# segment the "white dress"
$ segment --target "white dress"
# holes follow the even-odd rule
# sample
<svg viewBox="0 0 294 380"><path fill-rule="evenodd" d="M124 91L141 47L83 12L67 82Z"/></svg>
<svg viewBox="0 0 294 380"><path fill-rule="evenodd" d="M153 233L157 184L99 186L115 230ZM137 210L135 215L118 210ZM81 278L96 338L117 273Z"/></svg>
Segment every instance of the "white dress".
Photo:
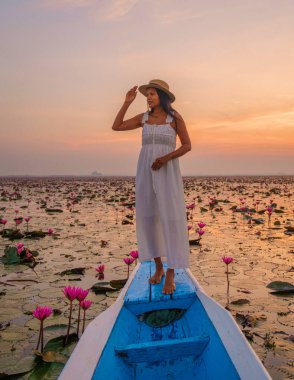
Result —
<svg viewBox="0 0 294 380"><path fill-rule="evenodd" d="M168 114L165 124L157 125L152 125L147 123L148 117L148 112L146 112L143 117L142 121L143 125L142 132L142 146L138 160L136 176L136 231L139 255L139 260L144 261L149 260L155 257L166 257L167 268L185 268L189 267L189 255L190 251L188 234L183 182L180 170L178 158L171 159L158 170L153 170L151 167L155 159L163 156L175 150L176 146L176 130L169 124L174 119Z"/></svg>

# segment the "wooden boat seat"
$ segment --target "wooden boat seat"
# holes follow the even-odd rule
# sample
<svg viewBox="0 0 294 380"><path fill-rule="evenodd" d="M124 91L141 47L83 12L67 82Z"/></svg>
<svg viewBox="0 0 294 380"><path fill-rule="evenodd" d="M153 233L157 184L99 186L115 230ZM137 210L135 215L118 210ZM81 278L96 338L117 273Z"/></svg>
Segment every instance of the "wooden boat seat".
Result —
<svg viewBox="0 0 294 380"><path fill-rule="evenodd" d="M130 364L142 362L152 362L166 360L173 360L181 357L190 356L200 356L208 344L210 339L210 336L195 336L187 338L164 340L151 341L142 343L132 344L124 346L118 346L114 348L116 355L122 358Z"/></svg>
<svg viewBox="0 0 294 380"><path fill-rule="evenodd" d="M124 302L126 307L134 313L137 314L145 312L150 310L164 308L189 308L196 299L196 288L188 276L184 269L175 269L175 279L176 289L172 295L166 295L162 293L162 291L164 280L164 276L160 284L149 284L149 279L151 275L155 270L155 263L149 261L142 263L137 273L137 280L131 284L125 296ZM164 269L168 269L166 263L163 263Z"/></svg>

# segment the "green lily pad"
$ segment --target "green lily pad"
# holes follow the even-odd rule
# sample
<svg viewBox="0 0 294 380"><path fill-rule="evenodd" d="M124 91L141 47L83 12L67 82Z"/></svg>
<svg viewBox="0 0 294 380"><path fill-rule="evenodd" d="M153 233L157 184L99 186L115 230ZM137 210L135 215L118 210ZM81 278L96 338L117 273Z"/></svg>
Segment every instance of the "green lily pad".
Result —
<svg viewBox="0 0 294 380"><path fill-rule="evenodd" d="M11 229L4 229L2 232L2 237L7 238L11 240L20 239L24 237L24 236L19 230Z"/></svg>
<svg viewBox="0 0 294 380"><path fill-rule="evenodd" d="M128 279L118 279L116 280L112 280L110 281L110 285L112 288L119 289L123 288L126 283Z"/></svg>
<svg viewBox="0 0 294 380"><path fill-rule="evenodd" d="M294 226L285 226L285 229L290 232L294 232Z"/></svg>
<svg viewBox="0 0 294 380"><path fill-rule="evenodd" d="M282 292L293 293L294 293L294 285L290 283L281 281L274 281L267 285L266 287L276 291L272 293Z"/></svg>
<svg viewBox="0 0 294 380"><path fill-rule="evenodd" d="M48 287L48 288L41 291L40 290L39 297L43 298L54 299L55 299L58 297L62 297L64 296L63 292L63 288Z"/></svg>
<svg viewBox="0 0 294 380"><path fill-rule="evenodd" d="M91 290L96 294L104 294L109 291L117 291L117 288L114 288L110 286L106 286L110 283L108 282L105 282L101 283L97 283L92 286Z"/></svg>
<svg viewBox="0 0 294 380"><path fill-rule="evenodd" d="M64 366L64 363L48 363L41 361L37 365L29 375L27 379L30 380L40 380L40 379L44 380L48 380L57 379L62 370Z"/></svg>
<svg viewBox="0 0 294 380"><path fill-rule="evenodd" d="M150 311L140 315L139 319L144 322L148 325L152 327L157 327L155 328L166 326L175 321L181 318L186 311L186 309L161 309L163 310L158 310Z"/></svg>
<svg viewBox="0 0 294 380"><path fill-rule="evenodd" d="M34 230L32 231L24 232L24 233L27 239L28 238L42 238L48 235L48 233L41 230Z"/></svg>
<svg viewBox="0 0 294 380"><path fill-rule="evenodd" d="M16 365L12 367L7 371L6 376L8 377L3 376L3 378L7 378L8 379L13 377L11 376L19 376L26 373L30 371L34 368L35 363L35 359L33 356L29 356L23 358L18 361L17 361ZM2 374L3 375L1 372L0 378L2 378Z"/></svg>
<svg viewBox="0 0 294 380"><path fill-rule="evenodd" d="M20 257L20 256L17 251L17 248L15 247L10 246L5 248L4 253L3 260L4 264L18 264L21 262Z"/></svg>
<svg viewBox="0 0 294 380"><path fill-rule="evenodd" d="M239 299L229 302L233 305L242 305L250 303L251 302L247 299Z"/></svg>
<svg viewBox="0 0 294 380"><path fill-rule="evenodd" d="M44 353L50 351L56 352L65 353L64 351L65 347L64 348L63 343L65 339L65 335L61 335L61 336L56 337L48 341L44 348ZM78 338L76 334L74 333L73 333L69 335L67 346L78 341Z"/></svg>
<svg viewBox="0 0 294 380"><path fill-rule="evenodd" d="M16 318L22 316L22 312L21 310L17 308L7 307L2 307L1 310L0 318L0 322L5 322Z"/></svg>
<svg viewBox="0 0 294 380"><path fill-rule="evenodd" d="M50 325L45 327L44 330L45 331L53 331L66 330L68 326L67 324L56 324L54 325Z"/></svg>
<svg viewBox="0 0 294 380"><path fill-rule="evenodd" d="M56 274L58 275L62 275L60 276L69 275L75 274L84 275L85 271L85 267L80 267L78 268L74 268L65 270L59 273Z"/></svg>
<svg viewBox="0 0 294 380"><path fill-rule="evenodd" d="M33 351L34 353L41 358L42 358L43 361L49 363L66 363L67 359L68 359L67 356L60 354L62 353L51 351L47 351L42 354L40 351L34 350Z"/></svg>

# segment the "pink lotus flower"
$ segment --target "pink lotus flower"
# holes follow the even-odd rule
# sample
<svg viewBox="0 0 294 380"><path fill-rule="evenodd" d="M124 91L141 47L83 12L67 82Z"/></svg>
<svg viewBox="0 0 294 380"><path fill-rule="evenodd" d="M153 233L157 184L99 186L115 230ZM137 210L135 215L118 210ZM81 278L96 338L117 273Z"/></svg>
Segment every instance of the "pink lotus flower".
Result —
<svg viewBox="0 0 294 380"><path fill-rule="evenodd" d="M1 224L5 225L7 222L7 220L5 219L0 219L0 224Z"/></svg>
<svg viewBox="0 0 294 380"><path fill-rule="evenodd" d="M232 263L234 259L232 257L224 256L222 258L223 262L226 264L226 268L227 284L227 307L228 307L230 302L229 291L229 273L228 268L230 263Z"/></svg>
<svg viewBox="0 0 294 380"><path fill-rule="evenodd" d="M15 219L16 226L17 225L18 225L22 223L22 220L20 219Z"/></svg>
<svg viewBox="0 0 294 380"><path fill-rule="evenodd" d="M48 231L48 235L50 235L51 236L54 232L55 231L51 228L49 228Z"/></svg>
<svg viewBox="0 0 294 380"><path fill-rule="evenodd" d="M31 218L32 217L26 217L25 220L27 222L29 222Z"/></svg>
<svg viewBox="0 0 294 380"><path fill-rule="evenodd" d="M89 292L89 290L85 290L81 288L77 288L77 294L76 298L81 302L86 298Z"/></svg>
<svg viewBox="0 0 294 380"><path fill-rule="evenodd" d="M85 310L89 309L92 303L92 301L90 300L84 300L81 302L81 306L83 310Z"/></svg>
<svg viewBox="0 0 294 380"><path fill-rule="evenodd" d="M39 336L37 345L36 350L38 350L41 341L41 353L43 353L43 348L44 344L43 339L44 334L43 331L43 321L52 314L52 308L47 306L37 306L37 307L33 312L33 316L40 320L41 323L40 326Z"/></svg>
<svg viewBox="0 0 294 380"><path fill-rule="evenodd" d="M71 302L76 299L79 292L79 288L75 287L68 286L64 287L63 292L67 299L71 301Z"/></svg>
<svg viewBox="0 0 294 380"><path fill-rule="evenodd" d="M24 247L24 243L16 243L16 247L19 248Z"/></svg>
<svg viewBox="0 0 294 380"><path fill-rule="evenodd" d="M96 270L98 273L99 274L103 274L104 272L105 266L103 264L99 265L96 269Z"/></svg>
<svg viewBox="0 0 294 380"><path fill-rule="evenodd" d="M128 257L123 259L126 264L127 264L128 268L128 277L126 278L129 278L129 270L130 266L134 261L135 259L131 257Z"/></svg>
<svg viewBox="0 0 294 380"><path fill-rule="evenodd" d="M33 316L40 320L41 321L45 320L48 317L52 314L52 308L47 306L37 306L37 307L33 312Z"/></svg>
<svg viewBox="0 0 294 380"><path fill-rule="evenodd" d="M130 256L134 258L135 259L137 259L139 256L139 252L136 250L130 252Z"/></svg>
<svg viewBox="0 0 294 380"><path fill-rule="evenodd" d="M27 249L26 251L26 257L28 258L32 258L33 256Z"/></svg>
<svg viewBox="0 0 294 380"><path fill-rule="evenodd" d="M232 257L228 257L224 256L225 257L222 257L223 262L227 264L227 265L231 263L231 261L232 263L234 259Z"/></svg>
<svg viewBox="0 0 294 380"><path fill-rule="evenodd" d="M188 231L190 231L192 228L192 226L190 225L187 226Z"/></svg>
<svg viewBox="0 0 294 380"><path fill-rule="evenodd" d="M18 248L17 249L17 254L20 255L20 254L24 249L24 247L20 247Z"/></svg>
<svg viewBox="0 0 294 380"><path fill-rule="evenodd" d="M205 232L205 231L201 229L197 229L196 231L201 237Z"/></svg>
<svg viewBox="0 0 294 380"><path fill-rule="evenodd" d="M77 288L77 298L79 302L78 318L77 329L77 336L79 336L80 318L81 303L84 302L84 301L87 296L89 292L89 290L85 290L81 288Z"/></svg>
<svg viewBox="0 0 294 380"><path fill-rule="evenodd" d="M63 292L66 297L70 302L70 306L69 321L68 325L67 332L64 344L65 345L67 344L70 330L72 314L72 307L73 299L74 301L77 297L79 293L81 288L68 286L66 287L64 287Z"/></svg>
<svg viewBox="0 0 294 380"><path fill-rule="evenodd" d="M271 207L267 207L267 210L266 208L269 217L270 215L271 217L272 211L273 213L273 208Z"/></svg>
<svg viewBox="0 0 294 380"><path fill-rule="evenodd" d="M201 229L207 225L205 223L201 221L201 222L198 223L199 228Z"/></svg>
<svg viewBox="0 0 294 380"><path fill-rule="evenodd" d="M84 332L85 326L85 320L86 310L89 309L92 303L93 302L89 300L85 300L80 303L82 304L80 304L84 312L83 318L83 322L82 333Z"/></svg>
<svg viewBox="0 0 294 380"><path fill-rule="evenodd" d="M125 263L129 266L130 265L134 262L134 258L126 257L128 258L125 258L123 259Z"/></svg>

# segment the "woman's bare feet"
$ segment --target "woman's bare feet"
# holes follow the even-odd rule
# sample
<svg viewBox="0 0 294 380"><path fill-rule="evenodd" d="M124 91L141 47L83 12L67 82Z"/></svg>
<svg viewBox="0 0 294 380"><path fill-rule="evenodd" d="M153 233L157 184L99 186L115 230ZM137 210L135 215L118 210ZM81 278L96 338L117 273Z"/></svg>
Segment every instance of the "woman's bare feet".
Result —
<svg viewBox="0 0 294 380"><path fill-rule="evenodd" d="M156 271L153 276L150 277L149 282L151 284L159 284L161 281L163 275L164 277L165 272L164 271L163 266L156 266Z"/></svg>
<svg viewBox="0 0 294 380"><path fill-rule="evenodd" d="M165 281L162 292L164 294L171 294L175 291L176 287L174 281L174 269L167 269Z"/></svg>

